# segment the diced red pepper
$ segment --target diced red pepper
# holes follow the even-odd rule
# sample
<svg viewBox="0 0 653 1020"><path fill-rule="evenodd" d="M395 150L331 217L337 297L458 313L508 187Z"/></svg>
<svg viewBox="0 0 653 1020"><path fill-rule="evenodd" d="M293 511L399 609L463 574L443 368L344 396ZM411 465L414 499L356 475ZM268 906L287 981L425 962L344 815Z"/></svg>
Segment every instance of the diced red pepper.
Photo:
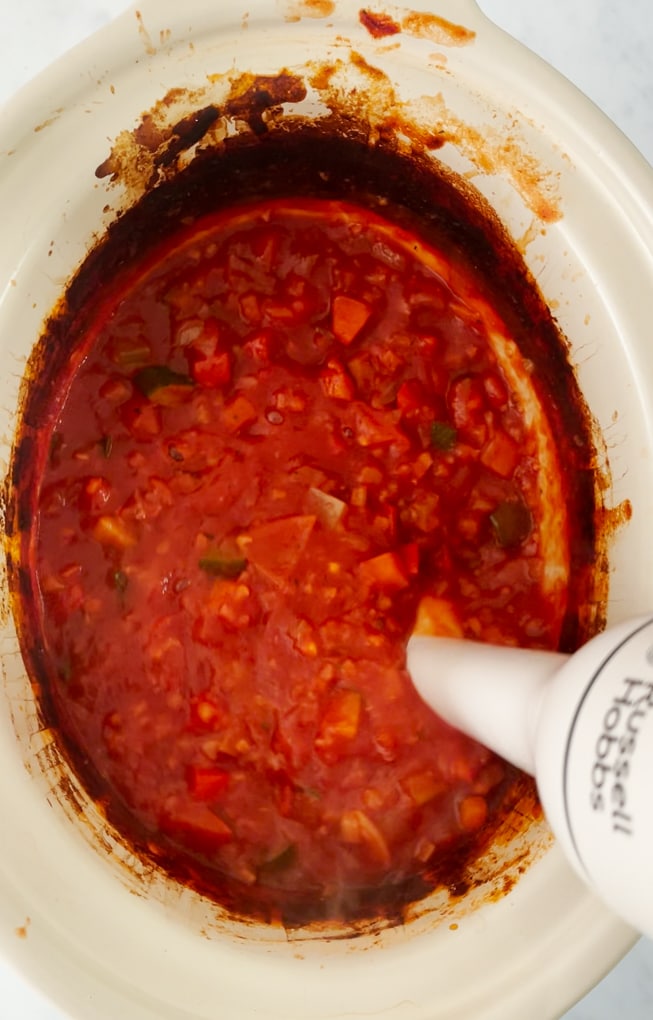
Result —
<svg viewBox="0 0 653 1020"><path fill-rule="evenodd" d="M411 379L402 383L397 392L396 400L398 408L406 415L421 411L426 406L428 406L428 399L426 395L424 387L418 380Z"/></svg>
<svg viewBox="0 0 653 1020"><path fill-rule="evenodd" d="M206 388L217 388L229 382L231 375L231 359L228 351L220 348L221 338L221 326L214 318L209 318L201 322L201 328L199 332L188 333L193 338L187 343L185 352L188 359L190 373L194 381L199 385ZM191 322L196 323L197 319Z"/></svg>
<svg viewBox="0 0 653 1020"><path fill-rule="evenodd" d="M258 415L257 411L253 404L245 397L239 394L225 405L222 412L222 421L225 427L229 432L234 433L238 431L245 426L253 423L256 419Z"/></svg>
<svg viewBox="0 0 653 1020"><path fill-rule="evenodd" d="M371 315L372 310L368 305L359 300L344 294L340 294L333 298L332 311L332 329L337 340L346 345L351 344L366 324Z"/></svg>
<svg viewBox="0 0 653 1020"><path fill-rule="evenodd" d="M230 777L229 773L221 769L208 766L190 765L187 770L187 782L190 794L196 799L206 801L213 801L219 798L225 791L229 785Z"/></svg>

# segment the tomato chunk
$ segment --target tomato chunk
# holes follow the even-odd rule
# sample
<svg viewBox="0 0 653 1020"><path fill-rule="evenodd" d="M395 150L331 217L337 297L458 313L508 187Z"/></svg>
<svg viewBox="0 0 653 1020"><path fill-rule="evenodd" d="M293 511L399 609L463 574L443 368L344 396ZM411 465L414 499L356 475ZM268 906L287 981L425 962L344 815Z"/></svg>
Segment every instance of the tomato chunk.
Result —
<svg viewBox="0 0 653 1020"><path fill-rule="evenodd" d="M304 552L316 522L316 515L299 515L275 520L252 529L238 541L246 559L274 582L280 584L288 580L295 569Z"/></svg>
<svg viewBox="0 0 653 1020"><path fill-rule="evenodd" d="M332 326L334 334L337 340L346 345L351 344L361 331L371 316L372 310L366 303L355 298L340 293L333 299L332 314Z"/></svg>

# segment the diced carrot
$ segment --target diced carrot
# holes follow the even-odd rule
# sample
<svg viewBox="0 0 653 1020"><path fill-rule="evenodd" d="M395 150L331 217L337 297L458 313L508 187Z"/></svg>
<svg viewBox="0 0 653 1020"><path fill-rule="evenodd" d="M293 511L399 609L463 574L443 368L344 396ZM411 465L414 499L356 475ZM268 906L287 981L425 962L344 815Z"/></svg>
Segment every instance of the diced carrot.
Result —
<svg viewBox="0 0 653 1020"><path fill-rule="evenodd" d="M413 465L413 476L419 481L429 470L433 464L433 456L427 451L423 451L416 459Z"/></svg>
<svg viewBox="0 0 653 1020"><path fill-rule="evenodd" d="M239 394L227 403L222 410L222 421L226 429L230 432L235 433L241 428L255 421L257 417L257 411L250 401L245 397Z"/></svg>
<svg viewBox="0 0 653 1020"><path fill-rule="evenodd" d="M161 412L159 407L149 401L141 403L135 400L126 403L121 410L123 421L130 432L135 438L147 440L161 433Z"/></svg>
<svg viewBox="0 0 653 1020"><path fill-rule="evenodd" d="M275 404L276 408L283 411L300 412L306 410L306 397L299 389L293 390L288 387L284 387L275 396Z"/></svg>
<svg viewBox="0 0 653 1020"><path fill-rule="evenodd" d="M104 545L109 545L124 549L136 544L136 537L130 525L117 515L103 515L98 518L93 528L93 534L97 541Z"/></svg>
<svg viewBox="0 0 653 1020"><path fill-rule="evenodd" d="M359 472L358 479L361 484L366 485L379 485L383 479L383 475L380 469L373 465L364 465Z"/></svg>
<svg viewBox="0 0 653 1020"><path fill-rule="evenodd" d="M351 344L367 322L371 315L371 308L363 301L341 294L334 297L332 307L332 329L337 340L346 345Z"/></svg>
<svg viewBox="0 0 653 1020"><path fill-rule="evenodd" d="M344 813L340 820L340 831L341 837L345 843L363 845L367 850L373 862L382 866L387 866L390 862L390 854L386 839L379 828L365 812L357 809L353 809Z"/></svg>
<svg viewBox="0 0 653 1020"><path fill-rule="evenodd" d="M280 584L286 581L294 570L303 554L316 521L316 515L298 515L274 520L253 529L239 539L239 547L249 562L275 583Z"/></svg>
<svg viewBox="0 0 653 1020"><path fill-rule="evenodd" d="M482 796L478 794L473 794L465 797L460 803L458 807L458 816L460 827L467 832L471 832L479 829L486 823L488 812L487 800Z"/></svg>
<svg viewBox="0 0 653 1020"><path fill-rule="evenodd" d="M187 770L186 778L190 794L196 799L206 801L214 801L224 793L229 784L230 776L228 772L214 767L208 766L190 765Z"/></svg>
<svg viewBox="0 0 653 1020"><path fill-rule="evenodd" d="M406 568L400 556L395 552L386 552L364 561L359 565L359 575L363 583L371 587L384 587L394 589L404 588L409 584L409 580Z"/></svg>
<svg viewBox="0 0 653 1020"><path fill-rule="evenodd" d="M330 359L325 368L321 371L319 379L323 391L326 396L334 399L347 400L353 399L354 393L354 386L353 382L342 366L334 359Z"/></svg>
<svg viewBox="0 0 653 1020"><path fill-rule="evenodd" d="M420 806L441 795L446 789L446 785L441 777L436 776L434 772L430 770L420 772L410 775L402 781L402 786L416 805Z"/></svg>
<svg viewBox="0 0 653 1020"><path fill-rule="evenodd" d="M503 478L511 478L519 461L519 449L517 443L503 431L495 431L481 451L480 458L482 463Z"/></svg>
<svg viewBox="0 0 653 1020"><path fill-rule="evenodd" d="M424 596L420 601L413 630L414 634L426 636L437 636L459 638L463 636L462 627L452 604L447 599L430 596Z"/></svg>
<svg viewBox="0 0 653 1020"><path fill-rule="evenodd" d="M330 696L323 714L318 734L315 741L316 747L321 750L330 749L339 744L353 739L358 734L363 704L360 692L352 689L340 689L333 692Z"/></svg>

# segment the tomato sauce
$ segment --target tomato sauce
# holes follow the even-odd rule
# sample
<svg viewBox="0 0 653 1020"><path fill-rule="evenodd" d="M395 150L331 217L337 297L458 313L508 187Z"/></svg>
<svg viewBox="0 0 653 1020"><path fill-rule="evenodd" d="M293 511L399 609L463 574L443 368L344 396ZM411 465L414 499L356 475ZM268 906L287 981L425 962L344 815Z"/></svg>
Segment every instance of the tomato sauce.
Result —
<svg viewBox="0 0 653 1020"><path fill-rule="evenodd" d="M412 628L539 648L557 648L568 604L568 522L563 509L548 512L541 495L560 466L555 459L545 405L528 386L529 367L467 270L407 229L352 201L299 197L254 201L206 216L164 243L108 287L67 370L60 373L43 432L29 567L39 597L36 622L57 722L87 771L100 778L104 799L159 859L202 881L219 899L269 916L293 901L306 916L352 917L369 889L409 898L433 883L438 862L492 830L516 773L484 748L446 726L421 703L405 670L405 645Z"/></svg>

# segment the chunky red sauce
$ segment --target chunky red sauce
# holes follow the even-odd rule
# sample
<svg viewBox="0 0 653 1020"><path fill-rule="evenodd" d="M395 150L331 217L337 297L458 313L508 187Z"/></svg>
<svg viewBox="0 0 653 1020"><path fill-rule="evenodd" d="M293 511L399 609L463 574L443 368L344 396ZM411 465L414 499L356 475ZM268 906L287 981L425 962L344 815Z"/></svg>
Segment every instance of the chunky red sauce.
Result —
<svg viewBox="0 0 653 1020"><path fill-rule="evenodd" d="M556 647L566 606L565 515L545 516L538 451L544 411L526 414L504 367L517 353L501 336L502 324L475 290L473 278L420 240L366 209L341 202L305 198L246 205L202 219L109 290L52 402L50 434L45 430L31 568L42 597L38 622L57 719L67 739L155 852L212 882L217 895L263 909L281 909L288 898L309 904L310 915L346 916L366 889L413 887L434 870L438 859L490 829L514 775L488 751L445 726L417 698L405 670L405 642L413 626L523 646ZM563 549L557 571L544 569L545 548Z"/></svg>

